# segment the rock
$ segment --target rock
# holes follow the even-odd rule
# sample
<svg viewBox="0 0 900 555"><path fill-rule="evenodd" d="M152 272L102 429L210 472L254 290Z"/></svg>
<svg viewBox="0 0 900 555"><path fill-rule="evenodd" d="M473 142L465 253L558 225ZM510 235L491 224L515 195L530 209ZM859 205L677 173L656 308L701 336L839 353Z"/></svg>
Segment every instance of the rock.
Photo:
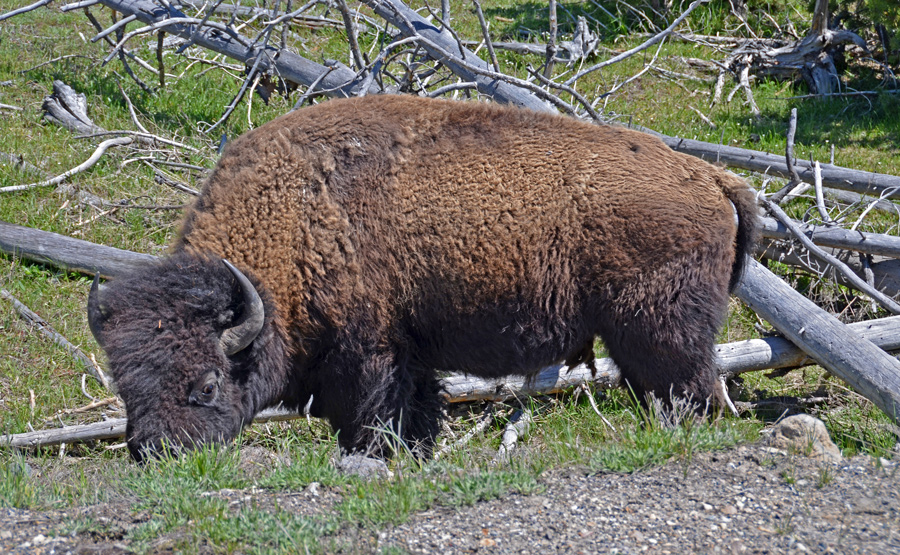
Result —
<svg viewBox="0 0 900 555"><path fill-rule="evenodd" d="M270 471L275 468L285 466L291 466L290 458L259 446L248 446L241 449L240 454L240 466L241 470L249 475L253 476Z"/></svg>
<svg viewBox="0 0 900 555"><path fill-rule="evenodd" d="M346 474L356 475L367 479L378 478L389 478L394 475L388 468L386 464L383 460L367 457L360 455L350 455L343 458L336 463L336 468Z"/></svg>
<svg viewBox="0 0 900 555"><path fill-rule="evenodd" d="M800 453L815 459L831 462L840 462L842 458L841 452L831 439L823 422L816 418L806 414L799 414L785 418L774 427L771 438L774 446L792 452Z"/></svg>

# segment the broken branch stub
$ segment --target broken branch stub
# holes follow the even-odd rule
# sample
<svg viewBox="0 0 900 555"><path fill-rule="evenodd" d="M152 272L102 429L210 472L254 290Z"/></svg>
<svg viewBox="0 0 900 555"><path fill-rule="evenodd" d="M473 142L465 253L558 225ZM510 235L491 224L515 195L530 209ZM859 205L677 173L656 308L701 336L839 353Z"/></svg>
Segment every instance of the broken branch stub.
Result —
<svg viewBox="0 0 900 555"><path fill-rule="evenodd" d="M53 92L44 99L42 106L44 113L44 119L54 124L59 125L77 133L86 135L104 131L101 127L95 125L87 114L87 101L85 95L77 92L62 81L54 80L53 85Z"/></svg>

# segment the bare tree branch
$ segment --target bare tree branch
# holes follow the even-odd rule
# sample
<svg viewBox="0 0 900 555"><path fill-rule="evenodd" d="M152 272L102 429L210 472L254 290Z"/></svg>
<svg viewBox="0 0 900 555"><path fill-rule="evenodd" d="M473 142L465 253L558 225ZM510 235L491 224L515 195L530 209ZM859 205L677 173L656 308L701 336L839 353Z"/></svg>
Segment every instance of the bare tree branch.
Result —
<svg viewBox="0 0 900 555"><path fill-rule="evenodd" d="M67 171L53 178L44 181L21 185L4 187L0 188L0 193L21 191L40 187L58 185L70 177L93 167L110 147L127 145L133 142L132 137L119 137L101 142L93 153L86 161Z"/></svg>
<svg viewBox="0 0 900 555"><path fill-rule="evenodd" d="M640 45L621 54L580 71L564 83L570 86L583 76L623 60L650 47L659 42L671 34L676 27L681 24L694 9L707 0L693 0L689 7L665 29Z"/></svg>
<svg viewBox="0 0 900 555"><path fill-rule="evenodd" d="M0 296L12 304L21 317L39 329L42 333L64 349L83 364L87 370L105 389L110 390L110 382L104 371L78 347L73 344L55 330L47 321L31 310L5 289L0 289Z"/></svg>
<svg viewBox="0 0 900 555"><path fill-rule="evenodd" d="M54 0L38 0L38 1L30 5L17 9L11 11L4 14L0 14L0 22L10 18L36 9L46 5L52 2Z"/></svg>
<svg viewBox="0 0 900 555"><path fill-rule="evenodd" d="M767 210L773 214L781 223L786 226L811 254L829 264L837 270L858 289L878 301L880 305L894 314L900 314L900 304L869 285L841 261L832 255L828 254L813 243L781 209L778 205L762 197L761 201Z"/></svg>

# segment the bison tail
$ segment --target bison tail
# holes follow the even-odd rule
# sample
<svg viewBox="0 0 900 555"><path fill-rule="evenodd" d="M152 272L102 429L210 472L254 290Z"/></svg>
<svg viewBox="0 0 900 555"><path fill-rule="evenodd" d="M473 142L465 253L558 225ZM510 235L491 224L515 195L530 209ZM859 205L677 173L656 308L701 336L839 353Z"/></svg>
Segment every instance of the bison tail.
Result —
<svg viewBox="0 0 900 555"><path fill-rule="evenodd" d="M730 200L735 209L738 228L735 243L735 258L731 278L729 284L729 292L733 292L745 269L747 256L753 254L758 240L759 230L759 222L758 209L755 195L742 179L732 174L726 174L725 178L719 182L725 196Z"/></svg>

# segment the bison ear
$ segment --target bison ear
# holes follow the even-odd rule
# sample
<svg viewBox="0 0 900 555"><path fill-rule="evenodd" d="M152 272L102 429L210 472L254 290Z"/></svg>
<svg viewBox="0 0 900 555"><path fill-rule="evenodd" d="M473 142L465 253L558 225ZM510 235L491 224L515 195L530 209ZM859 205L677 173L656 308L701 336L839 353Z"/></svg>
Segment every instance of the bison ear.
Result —
<svg viewBox="0 0 900 555"><path fill-rule="evenodd" d="M96 273L90 290L87 307L89 327L94 337L100 346L103 347L103 329L109 316L109 311L102 301L104 287L99 284L99 273Z"/></svg>
<svg viewBox="0 0 900 555"><path fill-rule="evenodd" d="M224 331L220 339L220 345L224 353L229 356L233 355L249 346L262 330L265 317L264 305L256 289L247 277L224 258L223 262L233 275L239 284L243 300L244 309L240 320L236 325Z"/></svg>

